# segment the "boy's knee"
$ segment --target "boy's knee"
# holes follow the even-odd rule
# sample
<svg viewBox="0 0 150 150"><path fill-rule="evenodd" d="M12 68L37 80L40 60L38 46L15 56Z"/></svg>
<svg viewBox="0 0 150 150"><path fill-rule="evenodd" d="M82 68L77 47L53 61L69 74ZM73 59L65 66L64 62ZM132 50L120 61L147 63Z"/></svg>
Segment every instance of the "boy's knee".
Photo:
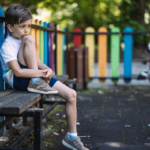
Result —
<svg viewBox="0 0 150 150"><path fill-rule="evenodd" d="M27 44L27 43L31 43L29 44L34 43L35 43L35 38L31 35L25 35L25 37L24 35L22 39L23 41L23 42Z"/></svg>
<svg viewBox="0 0 150 150"><path fill-rule="evenodd" d="M69 93L69 98L70 102L76 102L76 100L77 94L75 90L71 89L71 91Z"/></svg>

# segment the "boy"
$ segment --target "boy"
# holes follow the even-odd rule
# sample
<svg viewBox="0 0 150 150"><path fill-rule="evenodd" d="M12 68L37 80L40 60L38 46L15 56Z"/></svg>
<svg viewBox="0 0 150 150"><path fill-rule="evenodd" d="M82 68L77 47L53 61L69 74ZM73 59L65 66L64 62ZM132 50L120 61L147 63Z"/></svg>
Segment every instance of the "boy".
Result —
<svg viewBox="0 0 150 150"><path fill-rule="evenodd" d="M32 16L28 9L27 9L22 6L17 4L18 5L13 5L9 7L6 11L5 15L5 19L8 29L10 33L7 37L2 45L0 52L0 59L2 67L3 73L3 79L12 87L19 90L27 90L34 92L44 93L48 94L48 92L52 93L56 93L60 96L66 100L66 115L68 126L68 131L64 138L62 142L65 146L70 148L74 150L89 150L84 147L80 139L77 135L76 122L77 115L76 104L76 92L60 82L53 78L52 77L52 70L47 66L40 61L36 52L35 44L35 40L33 36L29 35L32 20Z"/></svg>

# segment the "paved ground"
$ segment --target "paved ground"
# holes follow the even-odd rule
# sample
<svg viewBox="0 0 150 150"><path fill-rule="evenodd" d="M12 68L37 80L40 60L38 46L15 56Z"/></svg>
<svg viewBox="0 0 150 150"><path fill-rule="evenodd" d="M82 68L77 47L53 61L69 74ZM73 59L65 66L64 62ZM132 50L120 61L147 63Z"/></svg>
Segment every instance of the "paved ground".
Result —
<svg viewBox="0 0 150 150"><path fill-rule="evenodd" d="M78 118L77 122L78 134L81 138L82 142L91 150L150 150L150 90L150 86L123 86L112 86L108 89L102 88L88 90L86 91L78 92L77 111L78 109ZM63 146L61 142L67 130L66 118L64 110L64 106L59 106L54 109L52 113L47 116L47 123L41 128L44 130L48 130L47 136L43 137L42 142L42 150L70 150ZM33 142L33 133L31 133L25 141L20 146L20 148L32 148ZM4 146L7 147L19 136L12 136L9 140Z"/></svg>
<svg viewBox="0 0 150 150"><path fill-rule="evenodd" d="M89 149L94 150L136 150L150 150L150 95L149 91L150 89L148 86L146 89L123 87L119 86L119 87L114 88L109 92L102 93L102 89L98 92L102 94L99 94L98 94L97 90L90 91L79 94L78 103L78 126L77 124L78 129L78 133L81 138L83 142ZM58 142L52 149L57 150L68 150L60 143L65 134L61 134L56 137Z"/></svg>

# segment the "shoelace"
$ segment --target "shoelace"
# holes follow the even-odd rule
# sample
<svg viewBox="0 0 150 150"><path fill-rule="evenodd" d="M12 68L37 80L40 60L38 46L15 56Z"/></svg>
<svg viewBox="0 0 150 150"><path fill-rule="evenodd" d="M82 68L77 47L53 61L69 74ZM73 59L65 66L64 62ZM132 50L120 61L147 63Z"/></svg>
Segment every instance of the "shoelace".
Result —
<svg viewBox="0 0 150 150"><path fill-rule="evenodd" d="M43 86L44 89L48 87L48 84L44 85L46 86Z"/></svg>

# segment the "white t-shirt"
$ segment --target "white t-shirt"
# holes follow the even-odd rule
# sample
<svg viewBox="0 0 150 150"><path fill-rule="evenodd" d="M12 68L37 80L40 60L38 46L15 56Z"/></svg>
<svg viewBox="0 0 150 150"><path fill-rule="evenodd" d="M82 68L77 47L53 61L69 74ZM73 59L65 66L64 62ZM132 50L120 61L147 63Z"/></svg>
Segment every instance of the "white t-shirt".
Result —
<svg viewBox="0 0 150 150"><path fill-rule="evenodd" d="M0 50L0 59L2 70L2 74L3 74L2 76L4 81L9 84L12 88L14 88L13 85L13 81L14 73L13 73L11 68L10 70L9 62L13 60L17 60L17 57L21 43L21 40L14 39L14 38L8 35L4 41Z"/></svg>

